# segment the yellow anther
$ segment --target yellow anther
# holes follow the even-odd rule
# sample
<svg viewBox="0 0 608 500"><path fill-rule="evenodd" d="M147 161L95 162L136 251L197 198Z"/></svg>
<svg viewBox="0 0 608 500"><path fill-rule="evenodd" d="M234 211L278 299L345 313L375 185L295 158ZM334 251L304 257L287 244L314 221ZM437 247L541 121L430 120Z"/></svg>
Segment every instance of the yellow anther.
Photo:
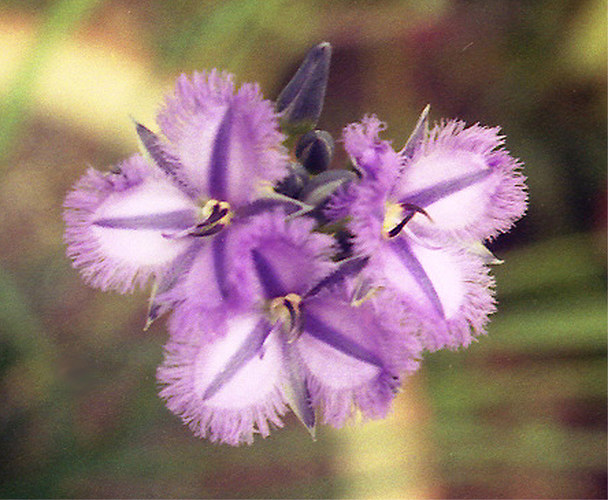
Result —
<svg viewBox="0 0 608 500"><path fill-rule="evenodd" d="M401 204L389 202L386 202L385 213L382 228L382 234L386 239L390 238L389 232L399 224L403 219L404 215L404 211Z"/></svg>
<svg viewBox="0 0 608 500"><path fill-rule="evenodd" d="M285 296L285 300L291 303L294 307L296 309L299 311L299 307L303 298L299 295L294 293L290 293Z"/></svg>
<svg viewBox="0 0 608 500"><path fill-rule="evenodd" d="M208 220L210 225L221 223L221 224L225 225L229 224L233 216L234 215L228 202L214 199L209 199L200 210L201 218L201 222L204 223Z"/></svg>
<svg viewBox="0 0 608 500"><path fill-rule="evenodd" d="M293 342L300 336L301 332L300 323L301 325L300 306L302 299L300 295L294 293L290 293L285 296L276 298L271 301L269 307L271 323L275 323L280 322L282 329L286 336L289 343Z"/></svg>

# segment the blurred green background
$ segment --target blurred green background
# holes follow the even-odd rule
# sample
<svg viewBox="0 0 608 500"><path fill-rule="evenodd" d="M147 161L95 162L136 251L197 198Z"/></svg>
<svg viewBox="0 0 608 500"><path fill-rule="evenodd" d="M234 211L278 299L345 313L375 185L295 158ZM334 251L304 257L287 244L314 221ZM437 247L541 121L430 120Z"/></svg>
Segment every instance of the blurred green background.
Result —
<svg viewBox="0 0 608 500"><path fill-rule="evenodd" d="M27 498L195 497L552 498L606 498L606 2L598 0L264 1L2 0L0 10L0 496ZM137 150L131 116L151 126L163 96L180 72L217 67L235 72L239 81L259 81L267 98L275 98L311 46L325 39L333 44L334 52L325 110L320 125L338 137L343 126L372 111L389 124L386 134L400 147L427 102L434 121L446 116L503 127L511 153L525 161L530 190L530 211L512 232L499 238L491 247L506 263L496 268L500 306L485 337L467 350L427 355L423 368L407 381L390 418L338 431L323 427L315 443L292 417L268 438L237 449L197 440L157 398L155 376L166 334L162 320L143 333L146 299L142 292L126 298L86 288L63 253L61 211L63 196L90 164L102 169Z"/></svg>

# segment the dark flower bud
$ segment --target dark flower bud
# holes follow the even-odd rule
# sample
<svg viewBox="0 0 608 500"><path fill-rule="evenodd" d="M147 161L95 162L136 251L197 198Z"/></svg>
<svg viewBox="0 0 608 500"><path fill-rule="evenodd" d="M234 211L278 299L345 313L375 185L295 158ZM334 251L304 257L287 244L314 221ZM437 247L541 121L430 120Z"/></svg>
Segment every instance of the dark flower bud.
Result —
<svg viewBox="0 0 608 500"><path fill-rule="evenodd" d="M317 174L327 170L332 158L334 150L334 141L332 137L328 132L319 130L313 130L302 136L297 145L295 151L296 156L307 170L313 174Z"/></svg>
<svg viewBox="0 0 608 500"><path fill-rule="evenodd" d="M287 126L298 130L309 129L315 126L320 116L322 110L327 83L331 53L331 45L326 41L312 48L293 77L277 98L276 111L282 114L282 123Z"/></svg>
<svg viewBox="0 0 608 500"><path fill-rule="evenodd" d="M278 193L297 199L308 180L309 174L303 166L296 162L295 162L290 165L290 173L278 183L275 189Z"/></svg>

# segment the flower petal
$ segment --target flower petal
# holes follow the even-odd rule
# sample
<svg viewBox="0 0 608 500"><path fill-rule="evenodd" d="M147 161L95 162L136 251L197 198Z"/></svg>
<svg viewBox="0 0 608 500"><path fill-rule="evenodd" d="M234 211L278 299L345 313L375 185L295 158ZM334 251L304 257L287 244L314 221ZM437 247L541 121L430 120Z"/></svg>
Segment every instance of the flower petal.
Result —
<svg viewBox="0 0 608 500"><path fill-rule="evenodd" d="M372 306L367 304L360 307L352 307L347 303L327 294L307 300L302 309L303 321L303 333L294 346L305 370L313 404L322 408L324 422L339 427L359 409L367 418L379 418L386 415L399 382L399 371L392 361L389 351L392 333L387 331L376 316Z"/></svg>
<svg viewBox="0 0 608 500"><path fill-rule="evenodd" d="M167 239L165 233L182 230L195 222L196 208L192 200L170 182L163 174L144 162L140 156L134 156L121 164L118 172L106 174L90 169L76 185L65 201L64 218L67 226L65 236L68 254L89 284L102 289L113 289L123 293L132 290L136 284L143 284L152 275L158 275L189 247L191 239Z"/></svg>
<svg viewBox="0 0 608 500"><path fill-rule="evenodd" d="M503 149L504 139L497 128L486 128L476 125L466 128L464 122L449 122L433 129L406 164L393 197L400 203L408 203L424 209L430 218L420 216L414 217L408 226L419 235L436 238L455 237L460 239L475 240L490 238L509 229L515 220L523 215L526 205L526 195L523 175L518 171L520 164Z"/></svg>
<svg viewBox="0 0 608 500"><path fill-rule="evenodd" d="M252 306L253 301L246 287L237 288L228 281L230 270L233 266L229 254L229 246L227 242L233 229L229 228L219 234L200 243L196 251L193 261L175 285L156 298L157 303L171 305L177 310L171 319L171 334L181 337L197 334L201 329L205 329L210 317L221 315L225 318L229 317L235 308Z"/></svg>
<svg viewBox="0 0 608 500"><path fill-rule="evenodd" d="M256 198L258 184L262 181L275 183L286 175L288 162L286 152L282 145L283 135L279 132L277 117L270 102L263 100L257 85L244 84L236 94L231 75L213 71L209 73L195 73L191 81L184 74L179 78L174 96L167 98L166 105L157 118L168 141L168 153L179 160L189 184L195 186L201 196L227 201L236 208Z"/></svg>
<svg viewBox="0 0 608 500"><path fill-rule="evenodd" d="M324 290L332 287L344 282L344 280L354 277L367 265L369 258L360 256L358 257L351 257L340 262L336 269L322 279L306 292L305 297L312 297Z"/></svg>
<svg viewBox="0 0 608 500"><path fill-rule="evenodd" d="M478 256L459 248L425 246L404 235L400 235L381 246L376 254L372 255L366 270L372 273L374 281L381 285L389 288L415 316L422 326L424 347L431 350L447 347L453 348L468 345L474 336L484 333L484 327L488 320L488 315L494 311L494 301L491 287L493 283L483 262Z"/></svg>
<svg viewBox="0 0 608 500"><path fill-rule="evenodd" d="M215 335L207 330L178 341L174 338L167 344L165 360L157 372L158 380L163 385L160 395L166 402L169 409L180 416L187 423L197 436L234 445L252 442L255 432L265 437L270 433L270 423L280 427L282 423L280 417L286 410L280 387L283 377L284 365L281 341L278 335L260 314L235 315L226 322L224 332Z"/></svg>
<svg viewBox="0 0 608 500"><path fill-rule="evenodd" d="M344 146L356 168L362 175L364 180L375 182L386 188L392 186L400 172L403 162L401 157L392 148L389 142L379 138L379 133L385 129L386 125L378 120L374 115L364 117L361 123L354 123L347 126L343 132Z"/></svg>
<svg viewBox="0 0 608 500"><path fill-rule="evenodd" d="M231 281L232 285L253 295L259 300L279 297L289 293L304 294L317 282L329 273L333 266L329 259L333 250L333 239L329 236L313 232L314 221L306 218L300 218L285 222L285 216L280 210L251 217L247 222L234 227L234 235L230 244Z"/></svg>

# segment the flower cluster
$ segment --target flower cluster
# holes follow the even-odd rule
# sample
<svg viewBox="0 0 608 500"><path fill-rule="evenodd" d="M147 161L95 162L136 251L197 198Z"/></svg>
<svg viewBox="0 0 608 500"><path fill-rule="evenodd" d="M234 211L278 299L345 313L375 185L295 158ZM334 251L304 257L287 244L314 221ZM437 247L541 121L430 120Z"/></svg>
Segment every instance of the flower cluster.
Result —
<svg viewBox="0 0 608 500"><path fill-rule="evenodd" d="M482 243L509 229L525 210L526 192L518 162L505 151L499 130L450 120L429 130L427 107L405 147L398 152L378 136L385 126L373 115L343 129L343 143L352 163L345 169L328 169L335 146L329 133L313 129L322 109L331 49L327 43L314 47L275 103L263 99L257 85L245 84L237 90L231 75L215 71L180 77L158 116L159 134L136 123L142 151L105 174L90 168L65 199L66 250L88 285L124 293L153 281L147 324L169 312L169 338L158 376L163 400L197 435L233 445L252 442L254 434L268 435L272 426L282 426L281 417L290 409L313 434L318 421L338 427L355 415L376 419L386 415L404 376L417 369L423 351L464 346L482 332L494 305L488 266L495 259ZM296 144L291 154L284 143Z"/></svg>

